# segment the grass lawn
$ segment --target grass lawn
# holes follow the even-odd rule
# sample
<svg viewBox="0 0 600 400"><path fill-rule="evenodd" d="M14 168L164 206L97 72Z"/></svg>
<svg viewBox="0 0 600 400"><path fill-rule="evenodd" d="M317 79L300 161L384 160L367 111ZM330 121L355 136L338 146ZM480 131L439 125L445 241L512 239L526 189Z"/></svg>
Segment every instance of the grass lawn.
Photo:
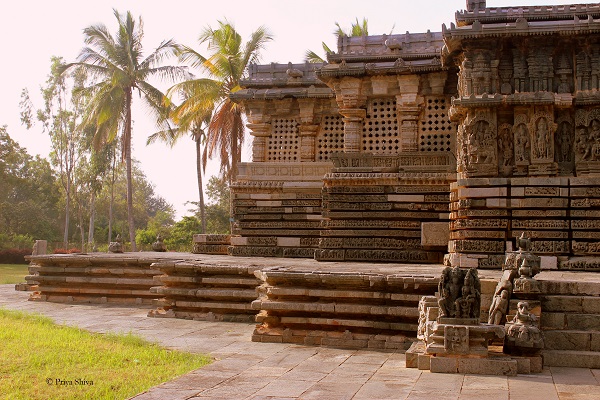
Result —
<svg viewBox="0 0 600 400"><path fill-rule="evenodd" d="M24 277L29 274L28 271L28 264L0 264L0 284L9 284L24 283L25 281Z"/></svg>
<svg viewBox="0 0 600 400"><path fill-rule="evenodd" d="M47 317L4 309L0 309L0 394L10 399L125 399L154 386L207 364L211 361L205 356L167 350L133 335L95 334L77 328L57 325Z"/></svg>

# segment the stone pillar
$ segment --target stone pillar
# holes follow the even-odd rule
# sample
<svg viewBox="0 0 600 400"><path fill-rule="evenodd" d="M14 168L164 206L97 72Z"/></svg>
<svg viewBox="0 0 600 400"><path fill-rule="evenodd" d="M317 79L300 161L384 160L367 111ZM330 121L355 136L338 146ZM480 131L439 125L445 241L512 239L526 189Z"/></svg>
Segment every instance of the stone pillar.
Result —
<svg viewBox="0 0 600 400"><path fill-rule="evenodd" d="M361 152L362 131L363 131L364 120L366 116L366 110L361 108L357 108L353 109L340 109L339 112L344 118L344 153L354 153Z"/></svg>
<svg viewBox="0 0 600 400"><path fill-rule="evenodd" d="M396 101L398 113L398 124L400 128L401 144L401 152L413 152L418 151L418 141L419 137L418 130L418 120L421 113L420 98L418 95L419 85L419 75L402 75L398 77L398 83L402 94L396 96Z"/></svg>
<svg viewBox="0 0 600 400"><path fill-rule="evenodd" d="M251 130L250 134L253 136L252 153L252 162L262 162L267 161L267 139L271 134L271 123L257 123L253 124L251 123L246 126Z"/></svg>
<svg viewBox="0 0 600 400"><path fill-rule="evenodd" d="M34 256L39 255L43 255L47 254L47 241L45 240L36 240L33 247L32 255Z"/></svg>
<svg viewBox="0 0 600 400"><path fill-rule="evenodd" d="M300 162L306 162L315 161L315 139L319 126L317 125L299 125L300 147Z"/></svg>

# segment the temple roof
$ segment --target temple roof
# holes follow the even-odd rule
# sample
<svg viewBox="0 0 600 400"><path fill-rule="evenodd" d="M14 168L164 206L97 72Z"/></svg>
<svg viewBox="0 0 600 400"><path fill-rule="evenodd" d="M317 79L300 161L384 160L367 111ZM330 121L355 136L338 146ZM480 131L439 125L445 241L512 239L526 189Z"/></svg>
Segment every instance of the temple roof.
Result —
<svg viewBox="0 0 600 400"><path fill-rule="evenodd" d="M240 85L246 87L230 95L233 101L249 99L279 99L287 97L304 98L308 97L315 98L328 98L334 96L333 91L317 78L315 71L324 65L321 63L307 63L295 64L290 63L284 64L274 63L262 65L251 64L248 69L249 77L240 81Z"/></svg>
<svg viewBox="0 0 600 400"><path fill-rule="evenodd" d="M411 33L388 35L380 35L353 37L343 36L338 37L338 52L327 54L328 61L333 63L345 60L347 62L374 62L402 58L406 60L429 58L439 56L440 51L444 44L441 32L432 32L428 31L425 33Z"/></svg>
<svg viewBox="0 0 600 400"><path fill-rule="evenodd" d="M587 19L590 14L594 18L600 18L600 3L592 4L576 4L541 6L526 6L477 8L471 11L464 10L456 12L455 17L458 26L462 26L469 25L476 21L483 23L514 22L520 18L524 18L529 21L569 20L573 20L575 16L581 19Z"/></svg>

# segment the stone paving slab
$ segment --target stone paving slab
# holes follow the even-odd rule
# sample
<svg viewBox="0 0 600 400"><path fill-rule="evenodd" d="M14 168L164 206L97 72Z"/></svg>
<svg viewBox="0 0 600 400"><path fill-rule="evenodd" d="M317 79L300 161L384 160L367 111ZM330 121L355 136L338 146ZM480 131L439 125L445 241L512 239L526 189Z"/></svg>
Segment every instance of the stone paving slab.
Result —
<svg viewBox="0 0 600 400"><path fill-rule="evenodd" d="M454 374L440 374L405 368L404 353L323 348L274 343L257 343L250 341L254 324L144 318L149 308L113 305L65 304L27 301L28 293L15 291L13 285L0 285L0 307L44 314L59 323L81 327L94 332L131 332L170 348L199 353L209 353L216 359L212 364L160 385L134 397L137 400L159 399L163 400L268 399L404 399L411 400L430 399L543 400L600 399L600 370L557 367L547 368L540 374L509 377Z"/></svg>

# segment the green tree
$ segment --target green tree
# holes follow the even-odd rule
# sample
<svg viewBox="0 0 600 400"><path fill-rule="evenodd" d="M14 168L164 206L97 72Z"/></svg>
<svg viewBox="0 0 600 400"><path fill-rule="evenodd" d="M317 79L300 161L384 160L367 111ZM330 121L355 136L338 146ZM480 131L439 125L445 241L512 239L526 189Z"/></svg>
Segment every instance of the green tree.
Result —
<svg viewBox="0 0 600 400"><path fill-rule="evenodd" d="M113 10L119 26L114 37L104 24L93 25L84 29L84 41L88 47L82 49L77 62L66 65L64 71L74 68L82 69L98 80L82 90L89 98L83 125L95 127L95 143L99 145L113 141L121 130L122 156L126 163L128 225L132 251L136 251L133 194L131 150L132 126L132 106L134 90L138 92L150 112L154 114L156 121L164 123L168 115L168 110L163 103L164 94L148 82L151 77L165 78L173 80L186 77L185 69L181 67L167 66L160 65L165 58L173 54L178 47L173 40L164 41L144 59L142 46L143 32L141 17L136 21L129 11L125 15Z"/></svg>
<svg viewBox="0 0 600 400"><path fill-rule="evenodd" d="M345 36L353 37L368 36L368 20L364 17L361 23L356 17L356 22L352 23L349 31L345 31L338 22L335 22L336 28L334 31L334 35L338 38ZM305 58L308 62L313 63L324 63L325 59L320 56L315 52L311 50L307 50L305 54ZM333 53L329 46L324 42L322 42L323 52L324 50L325 54Z"/></svg>
<svg viewBox="0 0 600 400"><path fill-rule="evenodd" d="M85 79L84 75L62 74L61 68L63 64L62 58L54 56L51 59L51 71L47 78L45 86L41 88L44 104L43 108L36 110L29 97L27 89L23 89L21 104L21 120L29 130L34 124L36 120L41 122L44 131L49 134L52 146L50 156L52 163L57 169L65 196L64 207L65 213L63 239L64 247L67 248L69 239L70 218L72 210L71 203L74 193L78 193L78 188L73 186L75 170L83 155L87 150L82 144L83 130L78 127L83 113L83 105L81 97L76 94L77 86L82 85ZM35 110L36 118L32 116Z"/></svg>
<svg viewBox="0 0 600 400"><path fill-rule="evenodd" d="M56 218L60 196L58 188L55 184L56 177L49 163L38 156L32 157L10 137L4 125L0 129L0 236L0 241L8 240L22 242L19 238L55 240L59 237L58 222Z"/></svg>
<svg viewBox="0 0 600 400"><path fill-rule="evenodd" d="M207 222L207 233L212 234L219 234L230 233L231 224L230 223L230 189L227 181L221 177L212 176L208 182L206 192L209 204L206 206Z"/></svg>
<svg viewBox="0 0 600 400"><path fill-rule="evenodd" d="M200 233L206 233L206 215L202 174L203 170L206 166L206 153L202 153L202 145L206 137L205 130L210 122L212 112L211 108L203 110L203 114L195 114L180 116L179 112L182 106L177 106L171 114L171 117L178 126L176 128L163 130L152 135L148 138L147 145L159 141L167 143L171 148L178 140L189 132L195 143L196 155L196 168L199 202L192 202L198 205L200 220ZM188 98L190 94L182 93L184 100ZM187 119L188 115L192 117L190 120Z"/></svg>
<svg viewBox="0 0 600 400"><path fill-rule="evenodd" d="M220 174L228 180L233 179L237 172L237 165L241 158L241 147L243 143L245 130L242 107L230 100L229 95L240 89L239 83L243 76L248 65L259 61L261 51L272 36L265 27L260 27L252 33L249 40L244 44L241 36L231 23L219 21L217 30L207 26L200 35L199 44L208 44L209 57L205 57L191 47L183 46L180 53L180 60L199 70L209 77L188 80L172 87L168 92L169 97L176 93L186 93L185 99L172 115L174 120L186 130L202 120L207 113L214 109L206 134L206 140L204 160L218 155L220 162Z"/></svg>
<svg viewBox="0 0 600 400"><path fill-rule="evenodd" d="M103 185L96 199L97 216L95 226L95 236L107 237L109 228L113 229L111 233L124 235L127 231L128 208L126 194L127 179L124 169L118 169L109 173L107 179L113 179L111 176L114 171L114 185ZM174 224L174 211L172 206L156 192L152 184L138 167L134 159L132 168L133 194L133 213L135 225L141 228L137 230L145 230L156 216L160 214L168 216L161 220L169 221L167 225ZM112 220L108 218L112 203ZM154 234L152 242L156 240L156 234Z"/></svg>

